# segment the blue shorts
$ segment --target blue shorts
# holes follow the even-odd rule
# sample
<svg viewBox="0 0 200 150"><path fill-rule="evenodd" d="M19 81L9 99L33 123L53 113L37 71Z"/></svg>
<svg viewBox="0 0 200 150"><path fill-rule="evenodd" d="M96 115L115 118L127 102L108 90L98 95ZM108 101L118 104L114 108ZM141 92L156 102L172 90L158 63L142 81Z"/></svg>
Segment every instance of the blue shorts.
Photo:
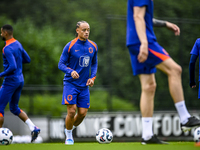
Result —
<svg viewBox="0 0 200 150"><path fill-rule="evenodd" d="M131 59L131 63L133 72L133 75L144 74L149 74L154 73L156 72L156 68L155 66L167 59L170 58L169 54L165 51L163 47L160 46L157 42L153 42L148 44L148 48L149 52L147 60L144 63L140 63L137 58L139 53L140 44L134 45L132 45L128 46L129 51Z"/></svg>
<svg viewBox="0 0 200 150"><path fill-rule="evenodd" d="M16 115L18 115L20 114L22 110L20 110L20 108L18 106L19 101L21 93L24 83L25 82L13 82L12 79L8 79L8 78L4 80L2 85L0 89L0 115L1 117L4 116L4 110L7 104L9 103L9 107L11 112Z"/></svg>
<svg viewBox="0 0 200 150"><path fill-rule="evenodd" d="M78 87L77 87L74 85L70 83L65 83L63 88L63 92L62 105L72 104L76 104L78 106L76 107L85 108L89 108L90 106L90 96L89 87L82 88Z"/></svg>

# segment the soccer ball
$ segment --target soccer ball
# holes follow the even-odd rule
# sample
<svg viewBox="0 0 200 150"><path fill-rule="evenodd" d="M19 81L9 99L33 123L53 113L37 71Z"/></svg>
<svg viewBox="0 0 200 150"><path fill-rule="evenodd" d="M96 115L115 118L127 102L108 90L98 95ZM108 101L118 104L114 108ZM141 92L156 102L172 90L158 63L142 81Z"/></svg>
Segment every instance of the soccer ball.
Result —
<svg viewBox="0 0 200 150"><path fill-rule="evenodd" d="M195 129L194 134L194 141L196 142L200 142L200 127L199 127Z"/></svg>
<svg viewBox="0 0 200 150"><path fill-rule="evenodd" d="M12 143L13 137L13 133L7 128L0 128L0 145L8 145Z"/></svg>
<svg viewBox="0 0 200 150"><path fill-rule="evenodd" d="M196 142L200 142L200 127L199 127L195 129L194 134L194 141Z"/></svg>
<svg viewBox="0 0 200 150"><path fill-rule="evenodd" d="M98 131L96 134L96 139L99 143L103 144L104 143L108 144L109 142L110 144L113 139L113 134L112 133L109 129L105 128L103 128L99 130Z"/></svg>

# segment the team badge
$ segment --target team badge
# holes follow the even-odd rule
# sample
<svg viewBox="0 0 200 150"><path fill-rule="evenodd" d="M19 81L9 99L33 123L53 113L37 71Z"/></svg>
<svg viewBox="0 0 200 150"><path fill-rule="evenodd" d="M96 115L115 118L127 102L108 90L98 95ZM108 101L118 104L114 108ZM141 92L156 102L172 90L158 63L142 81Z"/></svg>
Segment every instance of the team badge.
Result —
<svg viewBox="0 0 200 150"><path fill-rule="evenodd" d="M89 47L88 51L89 49L89 53L93 53L93 48L91 47Z"/></svg>

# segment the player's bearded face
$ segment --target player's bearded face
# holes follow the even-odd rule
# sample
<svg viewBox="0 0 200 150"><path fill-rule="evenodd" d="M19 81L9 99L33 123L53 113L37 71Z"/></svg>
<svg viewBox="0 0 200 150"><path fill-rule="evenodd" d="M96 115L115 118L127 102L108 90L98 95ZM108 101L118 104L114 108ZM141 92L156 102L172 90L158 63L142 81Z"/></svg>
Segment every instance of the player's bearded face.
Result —
<svg viewBox="0 0 200 150"><path fill-rule="evenodd" d="M5 41L6 41L5 37L2 37L2 40Z"/></svg>
<svg viewBox="0 0 200 150"><path fill-rule="evenodd" d="M78 29L77 30L78 35L79 39L84 40L88 39L90 31L90 27L88 23L82 23Z"/></svg>

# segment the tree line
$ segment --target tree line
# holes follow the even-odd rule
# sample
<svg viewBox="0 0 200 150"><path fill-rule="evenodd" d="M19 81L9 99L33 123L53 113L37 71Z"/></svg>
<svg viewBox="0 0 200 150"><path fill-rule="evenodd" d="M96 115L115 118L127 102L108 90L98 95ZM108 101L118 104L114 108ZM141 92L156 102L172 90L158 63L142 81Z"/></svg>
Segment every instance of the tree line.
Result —
<svg viewBox="0 0 200 150"><path fill-rule="evenodd" d="M75 37L75 32L76 22L83 20L87 21L90 25L91 29L90 38L98 44L98 60L99 66L95 85L100 85L106 87L110 87L113 94L128 100L139 107L140 85L138 77L134 77L132 73L129 54L125 44L126 38L126 11L127 1L121 0L89 0L85 1L79 0L25 0L27 1L19 0L0 0L0 25L9 23L13 25L14 29L14 37L21 42L24 48L29 54L31 58L31 63L24 66L25 85L62 85L62 81L64 74L57 67L60 56L65 45ZM154 1L154 18L167 20L175 23L181 28L181 36L175 37L173 33L164 28L156 28L154 29L158 42L165 48L175 61L181 65L183 70L182 78L186 101L188 107L194 109L200 105L197 99L197 89L190 89L189 84L189 74L188 70L190 55L190 51L195 41L199 36L200 16L198 15L200 11L197 6L199 2L194 0L180 2L171 0ZM156 73L157 85L157 93L155 99L155 109L174 109L173 103L169 94L166 75L159 71ZM0 47L3 48L4 43L0 41ZM0 66L0 71L4 70L1 64ZM198 68L196 72L198 78Z"/></svg>

